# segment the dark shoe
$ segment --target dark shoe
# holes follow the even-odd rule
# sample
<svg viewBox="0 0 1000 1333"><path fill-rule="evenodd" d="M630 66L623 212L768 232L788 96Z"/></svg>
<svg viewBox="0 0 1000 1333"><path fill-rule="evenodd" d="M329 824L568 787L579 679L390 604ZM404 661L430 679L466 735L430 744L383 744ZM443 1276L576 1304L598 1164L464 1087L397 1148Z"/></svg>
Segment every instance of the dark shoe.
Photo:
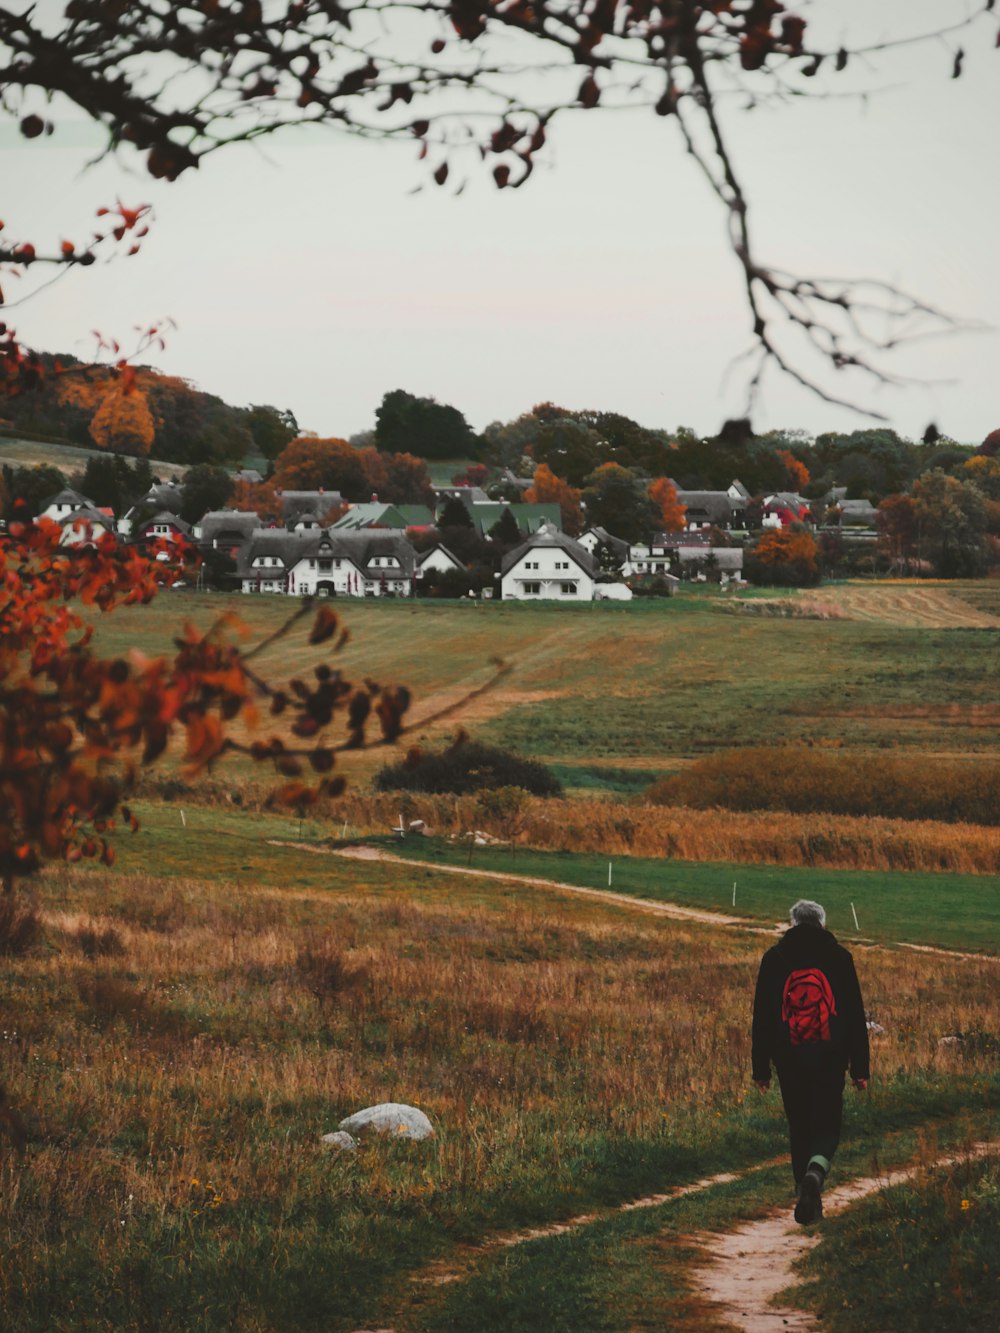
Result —
<svg viewBox="0 0 1000 1333"><path fill-rule="evenodd" d="M794 1218L797 1223L807 1225L822 1217L822 1203L821 1196L823 1177L819 1171L811 1168L806 1171L801 1184L799 1195L794 1211Z"/></svg>

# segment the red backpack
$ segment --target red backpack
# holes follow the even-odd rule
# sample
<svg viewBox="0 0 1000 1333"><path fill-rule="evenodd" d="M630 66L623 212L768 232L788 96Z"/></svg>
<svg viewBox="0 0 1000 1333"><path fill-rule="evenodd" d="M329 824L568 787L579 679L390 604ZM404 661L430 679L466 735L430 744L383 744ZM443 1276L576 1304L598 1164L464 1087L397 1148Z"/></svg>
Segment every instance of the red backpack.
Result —
<svg viewBox="0 0 1000 1333"><path fill-rule="evenodd" d="M787 1024L791 1045L795 1046L831 1040L830 1020L836 1013L834 995L826 975L818 967L792 971L785 983L782 999L782 1021Z"/></svg>

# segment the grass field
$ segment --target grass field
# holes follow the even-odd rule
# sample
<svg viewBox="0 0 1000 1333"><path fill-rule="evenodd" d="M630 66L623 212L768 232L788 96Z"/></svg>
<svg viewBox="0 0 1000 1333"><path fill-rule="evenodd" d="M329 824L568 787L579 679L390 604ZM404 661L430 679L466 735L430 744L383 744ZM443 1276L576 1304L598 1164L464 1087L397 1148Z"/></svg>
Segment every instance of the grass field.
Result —
<svg viewBox="0 0 1000 1333"><path fill-rule="evenodd" d="M100 456L106 451L67 444L63 445L49 442L25 440L0 435L0 464L7 464L13 467L30 467L48 465L57 468L65 475L84 472L89 458ZM187 470L187 466L149 459L155 475L165 480L179 477Z"/></svg>
<svg viewBox="0 0 1000 1333"><path fill-rule="evenodd" d="M481 738L509 745L557 764L591 788L605 767L614 788L627 768L653 775L671 771L687 759L721 748L768 744L835 745L867 751L899 747L919 761L936 755L995 754L1000 670L996 628L967 628L968 596L992 594L992 585L936 585L933 592L951 608L953 626L903 625L878 620L746 619L726 614L727 598L690 591L671 601L586 607L515 604L354 603L341 608L353 640L340 659L345 671L408 684L415 693L414 719L432 713L490 678L492 658L501 657L514 668L497 689L478 699L449 724L431 729L427 738L440 741L458 721ZM183 616L204 626L230 605L247 621L253 639L272 632L290 609L285 599L202 596L176 590L146 608L124 608L99 625L101 645L108 651L164 651ZM308 671L320 655L293 640L276 644L262 660L271 672Z"/></svg>
<svg viewBox="0 0 1000 1333"><path fill-rule="evenodd" d="M768 924L786 920L788 908L799 896L821 901L827 909L829 926L838 936L881 942L899 941L994 953L1000 952L1000 888L993 877L960 875L850 871L799 867L701 863L634 857L608 857L522 848L514 855L505 847L478 847L470 860L467 850L439 839L408 839L403 845L386 840L386 851L438 864L485 869L542 878L599 889L607 888L611 868L611 888L618 893L733 915ZM861 928L855 928L852 902Z"/></svg>
<svg viewBox="0 0 1000 1333"><path fill-rule="evenodd" d="M559 766L575 788L567 802L532 807L536 848L474 848L471 868L498 870L500 878L448 874L432 862L468 866L469 850L442 839L408 839L387 849L426 858L418 867L341 860L328 845L339 833L381 829L397 803L365 794L378 751L347 758L356 793L322 817L300 821L270 813L259 800L267 775L238 762L209 776L210 798L187 790L167 765L175 800L138 801L141 831L119 839L116 868L52 868L37 883L42 937L0 967L0 1082L30 1135L23 1156L0 1140L0 1326L14 1333L132 1330L344 1333L386 1327L399 1333L672 1329L677 1333L721 1333L691 1285L697 1235L789 1201L784 1123L777 1094L748 1091L749 1007L764 936L745 929L682 922L517 881L524 873L604 889L628 895L732 912L770 926L803 894L826 902L833 930L853 944L866 1004L885 1032L874 1039L871 1094L849 1097L837 1172L848 1175L996 1133L998 960L870 946L902 941L996 955L1000 918L995 876L940 873L960 853L996 870L996 829L709 811L658 811L621 800L642 783L713 749L752 743L831 745L861 752L897 749L918 764L995 753L997 659L994 585L935 585L929 603L886 589L835 587L836 616L733 614L727 595L691 592L663 604L584 608L368 603L343 606L353 637L339 663L348 672L411 685L418 720L489 680L493 655L515 666L493 691L415 737L439 743L459 721L478 737L514 744ZM835 1311L822 1281L806 1291L839 1333L885 1328L936 1333L952 1312L997 1314L992 1262L995 1168L927 1180L838 1222L816 1258L859 1275ZM279 626L288 602L166 592L150 607L125 609L98 623L105 652L166 652L186 615L202 625L235 608L258 640ZM318 1143L345 1115L383 1099L420 1104L438 1131L428 1143L368 1142L340 1157ZM753 1173L677 1201L619 1213L619 1204L727 1170ZM309 672L324 652L287 639L261 656L270 677ZM914 860L920 847L938 873L834 870L822 856ZM510 1248L490 1245L500 1235L583 1215L589 1224ZM468 830L475 808L452 800L453 827Z"/></svg>
<svg viewBox="0 0 1000 1333"><path fill-rule="evenodd" d="M581 1235L539 1242L510 1257L461 1257L491 1234L592 1212L726 1168L742 1169L782 1157L784 1129L776 1094L748 1097L748 1007L762 940L739 932L649 918L623 906L559 897L523 885L310 855L295 847L295 822L228 811L159 809L124 846L116 871L52 870L39 884L47 928L41 945L3 965L0 1076L33 1134L25 1157L6 1156L0 1171L0 1322L10 1330L133 1329L347 1330L390 1326L398 1330L592 1327L624 1332L669 1313L671 1327L695 1333L712 1327L687 1290L691 1227L727 1221L788 1197L787 1167L714 1191L696 1206L614 1217ZM860 951L857 960L866 996L887 1031L875 1047L876 1080L869 1099L849 1098L842 1170L863 1167L875 1143L887 1160L910 1155L917 1127L933 1122L944 1138L986 1132L997 1093L996 1055L988 1040L997 1006L996 962ZM433 1118L438 1135L425 1145L370 1143L346 1159L323 1152L317 1140L346 1114L381 1099L416 1102ZM415 1279L458 1261L468 1279L439 1288ZM959 1047L938 1044L956 1031L982 1036Z"/></svg>

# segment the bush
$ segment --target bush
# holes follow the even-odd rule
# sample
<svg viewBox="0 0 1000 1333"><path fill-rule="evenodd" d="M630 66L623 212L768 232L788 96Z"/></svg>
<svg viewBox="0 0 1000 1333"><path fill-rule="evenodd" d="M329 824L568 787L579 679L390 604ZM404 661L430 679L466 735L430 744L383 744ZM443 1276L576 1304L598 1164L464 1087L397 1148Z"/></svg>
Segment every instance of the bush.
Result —
<svg viewBox="0 0 1000 1333"><path fill-rule="evenodd" d="M375 789L382 791L417 791L432 794L464 794L502 787L518 787L538 796L558 796L562 794L561 782L544 765L500 748L488 746L460 735L452 745L440 752L426 752L414 747L400 764L386 766L375 776Z"/></svg>
<svg viewBox="0 0 1000 1333"><path fill-rule="evenodd" d="M43 928L41 917L35 908L11 895L4 895L0 900L0 955L13 956L24 956L41 940Z"/></svg>

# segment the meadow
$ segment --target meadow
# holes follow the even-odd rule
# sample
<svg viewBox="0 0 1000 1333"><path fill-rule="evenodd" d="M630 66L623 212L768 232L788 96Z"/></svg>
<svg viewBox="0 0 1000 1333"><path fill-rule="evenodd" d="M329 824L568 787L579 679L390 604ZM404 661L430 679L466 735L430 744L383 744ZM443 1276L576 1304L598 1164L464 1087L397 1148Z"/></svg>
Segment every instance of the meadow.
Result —
<svg viewBox="0 0 1000 1333"><path fill-rule="evenodd" d="M728 912L735 879L738 915L769 928L802 892L828 901L834 931L852 941L868 1009L885 1031L874 1039L871 1094L849 1097L838 1173L926 1159L927 1177L839 1221L814 1254L842 1266L878 1249L892 1216L912 1219L894 1263L878 1275L878 1311L914 1317L898 1328L939 1329L943 1263L951 1300L997 1323L997 1288L988 1256L996 1167L942 1179L929 1170L934 1153L997 1133L998 829L976 825L656 807L634 799L640 786L718 750L751 743L894 754L923 766L978 763L995 755L996 601L989 585L936 585L928 601L858 585L826 590L838 614L745 615L726 594L692 592L663 604L588 608L387 603L339 606L353 635L338 666L415 690L413 741L441 744L456 727L558 764L570 788L565 801L533 801L519 846L470 847L465 833L484 824L473 799L372 797L366 785L384 750L342 757L353 786L329 811L299 821L266 808L267 771L236 758L194 784L174 756L144 783L139 833L120 837L115 868L51 868L35 882L36 938L0 912L0 1080L9 1097L0 1147L0 1324L14 1333L71 1330L484 1330L660 1329L712 1333L720 1326L691 1281L706 1234L790 1199L780 1100L749 1088L749 1004L764 937L755 930L673 920L524 882L525 875L605 888L610 859L617 892ZM173 591L97 623L105 652L166 652L186 616L202 626L235 609L257 642L281 625L288 602ZM437 1128L424 1144L372 1140L341 1156L319 1144L343 1116L383 1099L419 1104ZM872 1329L861 1280L834 1313L822 1280L805 1291L841 1333ZM290 637L260 655L270 677L311 672L321 654ZM370 835L422 864L343 860L336 845ZM623 1213L619 1206L729 1169L739 1178ZM418 724L492 679L494 656L514 670L446 721ZM385 835L398 816L426 818L437 837L393 842ZM963 1243L958 1257L939 1243L945 1223ZM529 1227L541 1234L512 1248L496 1242ZM895 947L906 941L960 951L926 954ZM584 1215L588 1223L557 1235L543 1229Z"/></svg>
<svg viewBox="0 0 1000 1333"><path fill-rule="evenodd" d="M748 1006L762 940L743 932L651 918L611 904L559 897L525 885L302 853L292 822L267 815L209 836L210 809L164 825L152 818L123 846L116 870L49 870L38 886L45 935L30 951L4 959L0 1075L31 1136L24 1155L6 1152L0 1172L0 1313L8 1329L290 1329L548 1327L590 1327L630 1329L640 1309L673 1311L675 1329L711 1328L690 1289L691 1249L679 1241L694 1219L720 1224L788 1197L778 1094L748 1095ZM858 955L863 987L886 1035L877 1038L872 1096L849 1099L843 1170L910 1156L928 1123L946 1144L989 1132L996 1098L996 961L911 955L887 948ZM379 1100L408 1100L430 1114L438 1134L425 1144L372 1142L347 1157L324 1151L318 1139L347 1114ZM607 1263L591 1267L599 1233L540 1242L506 1263L479 1247L498 1233L568 1218L594 1212ZM770 1163L748 1181L711 1190L696 1213L679 1205L619 1216L615 1205L719 1171ZM468 1280L441 1285L419 1279L457 1262ZM154 869L176 861L186 834L190 864L169 876ZM582 1290L570 1278L581 1262L591 1273ZM659 1254L639 1262L638 1242Z"/></svg>

